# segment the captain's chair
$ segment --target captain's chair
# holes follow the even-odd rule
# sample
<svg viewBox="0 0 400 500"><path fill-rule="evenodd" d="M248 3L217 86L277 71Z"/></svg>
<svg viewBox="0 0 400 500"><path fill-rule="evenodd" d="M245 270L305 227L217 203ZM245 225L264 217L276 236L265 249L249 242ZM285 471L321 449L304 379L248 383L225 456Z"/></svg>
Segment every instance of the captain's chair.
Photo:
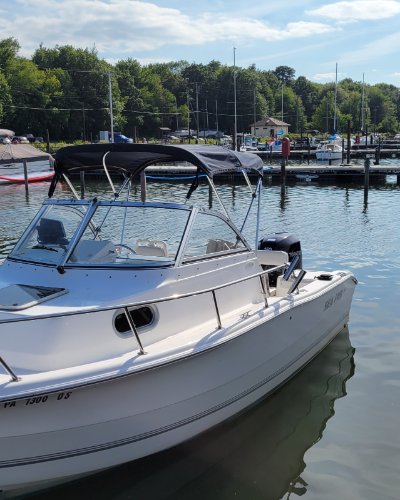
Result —
<svg viewBox="0 0 400 500"><path fill-rule="evenodd" d="M40 244L48 245L50 244L67 245L69 241L68 241L62 221L56 219L42 218L37 228L38 237L37 238Z"/></svg>

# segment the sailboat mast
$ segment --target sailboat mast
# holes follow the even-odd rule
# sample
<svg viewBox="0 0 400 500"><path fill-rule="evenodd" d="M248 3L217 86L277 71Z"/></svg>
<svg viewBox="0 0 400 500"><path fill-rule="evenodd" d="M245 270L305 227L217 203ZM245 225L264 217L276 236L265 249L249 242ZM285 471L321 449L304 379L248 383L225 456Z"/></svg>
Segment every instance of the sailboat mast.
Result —
<svg viewBox="0 0 400 500"><path fill-rule="evenodd" d="M362 90L361 109L361 131L365 132L364 131L364 127L365 115L364 117L365 108L364 101L365 95L364 90L365 92L364 83L364 72L363 74Z"/></svg>
<svg viewBox="0 0 400 500"><path fill-rule="evenodd" d="M336 63L336 71L335 84L334 103L334 111L333 130L333 134L337 133L336 132L336 122L337 118L336 114L337 104L337 77L338 63Z"/></svg>

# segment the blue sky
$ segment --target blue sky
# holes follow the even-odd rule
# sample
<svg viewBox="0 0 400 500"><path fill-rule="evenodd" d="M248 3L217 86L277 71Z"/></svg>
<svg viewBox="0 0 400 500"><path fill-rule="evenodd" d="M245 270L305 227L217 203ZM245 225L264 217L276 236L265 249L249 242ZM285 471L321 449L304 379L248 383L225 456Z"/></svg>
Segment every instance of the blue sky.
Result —
<svg viewBox="0 0 400 500"><path fill-rule="evenodd" d="M254 63L258 69L268 70L284 64L295 69L295 77L304 76L312 81L324 83L335 79L335 66L338 62L338 80L349 77L357 81L364 79L367 84L383 82L400 86L400 59L398 55L400 44L400 0L371 0L327 1L310 0L262 1L248 3L244 0L151 0L147 1L125 0L0 0L0 38L16 37L21 45L21 55L30 56L41 42L46 47L69 44L78 47L97 47L99 56L113 63L120 59L133 58L143 63L183 60L206 64L213 59L229 65L233 64L233 47L236 47L236 64L244 68Z"/></svg>

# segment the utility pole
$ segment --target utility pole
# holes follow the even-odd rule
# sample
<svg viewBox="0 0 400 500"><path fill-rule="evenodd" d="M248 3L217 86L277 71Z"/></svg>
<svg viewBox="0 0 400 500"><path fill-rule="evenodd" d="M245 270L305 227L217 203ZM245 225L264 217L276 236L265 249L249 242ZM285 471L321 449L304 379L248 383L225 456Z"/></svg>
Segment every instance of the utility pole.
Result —
<svg viewBox="0 0 400 500"><path fill-rule="evenodd" d="M188 124L188 139L190 145L190 137L191 133L190 124L190 104L189 87L187 90L187 104L188 112L187 116Z"/></svg>
<svg viewBox="0 0 400 500"><path fill-rule="evenodd" d="M112 95L111 76L111 72L108 72L109 92L109 104L110 116L111 136L111 141L113 144L114 140L114 133L113 114L113 108Z"/></svg>
<svg viewBox="0 0 400 500"><path fill-rule="evenodd" d="M333 134L336 134L336 117L337 99L337 77L338 63L336 63L336 71L335 84L334 103L334 115L333 130Z"/></svg>
<svg viewBox="0 0 400 500"><path fill-rule="evenodd" d="M82 106L83 122L83 142L86 142L86 130L85 117L85 113L84 102L82 102Z"/></svg>
<svg viewBox="0 0 400 500"><path fill-rule="evenodd" d="M235 55L236 51L236 47L234 47L233 50L234 68L234 72L233 76L234 80L234 129L233 146L233 150L237 151L237 106L236 85L236 59Z"/></svg>
<svg viewBox="0 0 400 500"><path fill-rule="evenodd" d="M254 124L253 128L254 136L256 135L255 131L256 127L256 93L256 89L254 86L253 97L253 116Z"/></svg>
<svg viewBox="0 0 400 500"><path fill-rule="evenodd" d="M216 130L219 131L218 118L218 103L217 98L215 102L216 118Z"/></svg>
<svg viewBox="0 0 400 500"><path fill-rule="evenodd" d="M365 96L364 89L365 89L364 84L364 72L363 75L362 91L361 108L361 131L364 132L365 120L365 114L364 116L365 109L364 100Z"/></svg>
<svg viewBox="0 0 400 500"><path fill-rule="evenodd" d="M180 129L179 128L178 113L177 99L175 95L176 112L176 130Z"/></svg>
<svg viewBox="0 0 400 500"><path fill-rule="evenodd" d="M198 82L195 82L196 90L196 117L197 135L197 142L199 138L199 110L198 99L199 91L198 86Z"/></svg>

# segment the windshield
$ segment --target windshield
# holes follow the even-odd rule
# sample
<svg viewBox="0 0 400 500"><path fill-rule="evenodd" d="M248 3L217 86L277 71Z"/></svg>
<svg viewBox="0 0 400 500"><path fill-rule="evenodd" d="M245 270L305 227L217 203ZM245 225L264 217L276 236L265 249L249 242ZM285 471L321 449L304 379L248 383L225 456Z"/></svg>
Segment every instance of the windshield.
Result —
<svg viewBox="0 0 400 500"><path fill-rule="evenodd" d="M50 264L58 264L62 258L66 253L68 245L80 224L87 210L88 205L77 206L63 205L48 205L42 209L40 218L32 224L26 235L20 240L10 255L11 258L27 261Z"/></svg>
<svg viewBox="0 0 400 500"><path fill-rule="evenodd" d="M164 205L159 206L117 202L111 203L99 202L86 228L79 228L88 209L89 204L75 205L60 204L46 206L38 219L32 224L30 229L17 245L10 255L11 258L32 262L59 265L69 253L66 265L78 266L151 265L164 265L174 263L190 213L189 209L169 208Z"/></svg>

